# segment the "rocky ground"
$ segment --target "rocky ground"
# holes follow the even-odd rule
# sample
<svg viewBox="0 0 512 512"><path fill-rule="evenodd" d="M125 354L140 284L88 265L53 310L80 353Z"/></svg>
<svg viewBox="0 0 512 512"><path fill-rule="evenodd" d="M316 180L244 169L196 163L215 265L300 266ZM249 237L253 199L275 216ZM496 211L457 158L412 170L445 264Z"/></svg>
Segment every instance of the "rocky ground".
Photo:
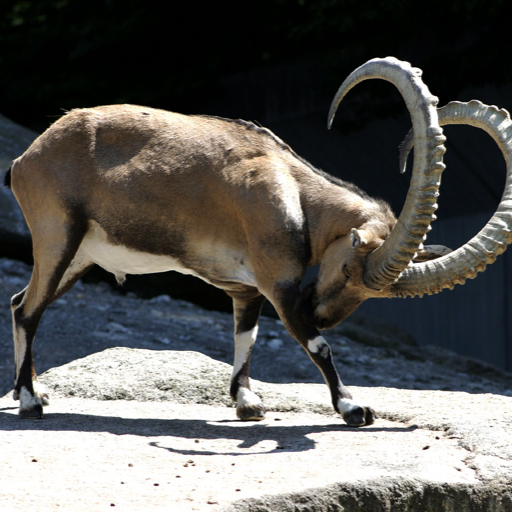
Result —
<svg viewBox="0 0 512 512"><path fill-rule="evenodd" d="M253 381L253 389L262 397L269 413L262 422L238 422L227 391L231 366L194 351L152 350L118 347L99 352L46 372L39 378L52 398L43 420L20 420L10 394L0 398L0 510L7 512L53 512L57 510L92 512L114 508L127 512L142 512L168 510L183 512L352 512L453 511L476 512L510 512L512 506L512 420L510 416L511 398L499 395L376 387L351 387L358 400L374 405L379 419L372 426L349 428L331 408L325 384L277 384Z"/></svg>
<svg viewBox="0 0 512 512"><path fill-rule="evenodd" d="M232 363L232 320L229 314L205 310L186 302L172 299L165 294L148 300L139 298L132 293L124 295L104 283L79 283L74 288L50 307L43 316L34 348L35 365L38 373L99 351L115 346L160 350L186 350L197 351L223 362ZM495 369L484 363L460 356L438 347L416 347L409 336L392 327L373 323L367 319L355 318L325 334L331 345L342 380L348 385L361 386L382 386L406 389L464 391L472 393L490 393L512 396L512 375ZM261 317L259 336L253 354L251 375L258 380L277 383L323 382L321 375L300 347L288 334L279 320L268 317ZM12 388L13 368L13 350L9 298L28 284L31 268L27 265L16 260L0 259L0 291L3 305L0 309L0 397Z"/></svg>

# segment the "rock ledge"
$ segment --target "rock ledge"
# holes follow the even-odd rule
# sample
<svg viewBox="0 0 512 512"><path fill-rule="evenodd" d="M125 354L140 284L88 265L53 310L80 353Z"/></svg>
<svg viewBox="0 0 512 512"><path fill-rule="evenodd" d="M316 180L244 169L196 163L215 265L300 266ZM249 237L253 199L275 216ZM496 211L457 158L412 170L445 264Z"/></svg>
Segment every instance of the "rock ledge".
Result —
<svg viewBox="0 0 512 512"><path fill-rule="evenodd" d="M44 373L40 378L50 392L52 402L43 421L21 421L8 394L0 400L0 434L3 439L2 510L44 511L56 509L94 511L115 505L123 510L159 510L165 507L181 511L281 512L286 511L391 511L424 510L507 511L512 509L512 398L498 395L382 388L352 388L355 395L375 406L380 417L375 425L360 429L348 428L329 406L326 386L315 384L271 384L255 381L253 388L261 393L270 412L264 422L237 422L226 390L232 368L195 352L163 351L116 348L100 352Z"/></svg>

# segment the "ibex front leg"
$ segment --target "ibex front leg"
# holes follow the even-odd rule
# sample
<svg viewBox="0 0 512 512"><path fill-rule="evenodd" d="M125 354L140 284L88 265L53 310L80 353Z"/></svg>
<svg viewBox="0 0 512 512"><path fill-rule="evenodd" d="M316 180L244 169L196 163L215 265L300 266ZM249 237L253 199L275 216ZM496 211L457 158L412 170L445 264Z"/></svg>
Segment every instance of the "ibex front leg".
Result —
<svg viewBox="0 0 512 512"><path fill-rule="evenodd" d="M237 417L242 420L262 420L265 416L265 409L261 400L250 388L249 374L251 350L256 339L258 328L257 324L260 314L262 305L265 299L262 295L238 296L233 298L235 331L234 332L235 352L230 392L232 399L237 403Z"/></svg>
<svg viewBox="0 0 512 512"><path fill-rule="evenodd" d="M331 348L314 324L311 309L307 303L306 292L300 292L298 283L276 284L274 292L274 305L287 329L294 338L298 341L321 372L329 388L334 409L340 414L348 425L353 426L369 425L375 422L375 413L371 407L360 404L352 398L351 393L343 384L334 365Z"/></svg>

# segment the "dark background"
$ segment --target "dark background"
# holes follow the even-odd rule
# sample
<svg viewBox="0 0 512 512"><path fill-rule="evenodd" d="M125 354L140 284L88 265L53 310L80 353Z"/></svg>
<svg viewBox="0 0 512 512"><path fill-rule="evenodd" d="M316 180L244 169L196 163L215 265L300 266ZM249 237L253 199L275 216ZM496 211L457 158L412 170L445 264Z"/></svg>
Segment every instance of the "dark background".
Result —
<svg viewBox="0 0 512 512"><path fill-rule="evenodd" d="M265 75L279 89L283 79L282 68L307 63L315 70L315 77L307 76L279 100L289 103L288 117L293 115L294 98L312 85L319 105L327 106L343 77L370 58L392 55L423 69L431 92L452 99L467 85L510 83L512 70L509 59L510 33L505 0L436 0L426 3L397 0L261 0L254 2L115 0L0 0L0 112L25 126L41 131L64 109L112 103L130 102L190 113L205 113L270 121L257 89L251 92L250 100L241 106L240 97L247 93L244 76ZM385 115L395 110L380 90L368 115ZM231 78L241 81L237 101L223 93L223 83Z"/></svg>
<svg viewBox="0 0 512 512"><path fill-rule="evenodd" d="M460 94L469 88L488 87L491 93L477 99L511 108L512 102L492 94L496 87L512 83L511 38L504 0L435 0L427 4L403 0L262 0L255 2L104 0L0 0L0 113L40 133L67 109L114 103L134 103L186 113L207 114L252 120L271 128L305 158L329 172L356 183L372 195L385 197L399 214L409 181L399 180L387 170L386 151L389 146L395 166L398 145L409 126L403 101L393 86L382 81L367 81L351 92L338 111L332 135L324 129L329 105L342 80L354 69L371 58L392 55L422 69L426 83L442 104L455 99L473 100ZM404 120L402 130L387 148L374 148L374 162L351 161L337 151L334 140L363 128L370 120L391 118ZM479 175L476 183L489 197L477 195L476 202L462 204L457 184L465 175L457 176L457 166L444 176L442 214L449 216L492 209L502 193L503 179Z"/></svg>
<svg viewBox="0 0 512 512"><path fill-rule="evenodd" d="M0 0L0 113L40 133L67 109L113 103L134 103L186 113L208 114L251 120L267 126L313 164L360 186L372 195L385 198L399 214L408 186L409 175L398 174L397 147L411 124L402 100L393 86L382 81L367 81L351 91L338 110L333 130L325 130L329 105L342 80L354 69L373 57L394 56L422 69L425 82L442 105L452 100L470 101L474 96L486 103L512 109L512 72L510 20L504 0L435 0L428 3L403 0L260 0L256 2L155 2L147 0ZM508 253L476 280L438 296L404 301L368 301L360 309L405 327L422 343L438 343L512 369L512 352L509 341L512 330L512 296L507 287L512 261ZM465 127L448 128L447 170L442 177L439 218L428 241L457 247L478 231L500 200L504 182L503 159L488 137L466 136ZM131 275L123 289L149 295L168 293L216 309L229 310L230 302L225 295L196 279L171 273L140 278ZM25 246L19 257L29 259Z"/></svg>

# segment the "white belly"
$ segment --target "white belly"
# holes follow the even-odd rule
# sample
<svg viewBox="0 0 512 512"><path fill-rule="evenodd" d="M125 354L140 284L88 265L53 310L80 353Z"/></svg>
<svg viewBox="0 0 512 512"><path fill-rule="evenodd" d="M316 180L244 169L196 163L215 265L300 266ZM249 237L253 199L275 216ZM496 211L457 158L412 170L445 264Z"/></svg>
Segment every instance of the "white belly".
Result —
<svg viewBox="0 0 512 512"><path fill-rule="evenodd" d="M114 274L119 283L124 282L126 274L143 274L163 272L173 270L183 274L193 275L209 282L209 277L213 280L231 281L252 286L256 285L252 268L240 263L240 256L229 251L218 248L205 252L212 263L211 274L207 275L198 274L192 269L184 267L178 260L173 257L142 252L131 249L121 245L115 245L108 242L106 232L95 222L82 241L80 249L89 259L106 270Z"/></svg>

